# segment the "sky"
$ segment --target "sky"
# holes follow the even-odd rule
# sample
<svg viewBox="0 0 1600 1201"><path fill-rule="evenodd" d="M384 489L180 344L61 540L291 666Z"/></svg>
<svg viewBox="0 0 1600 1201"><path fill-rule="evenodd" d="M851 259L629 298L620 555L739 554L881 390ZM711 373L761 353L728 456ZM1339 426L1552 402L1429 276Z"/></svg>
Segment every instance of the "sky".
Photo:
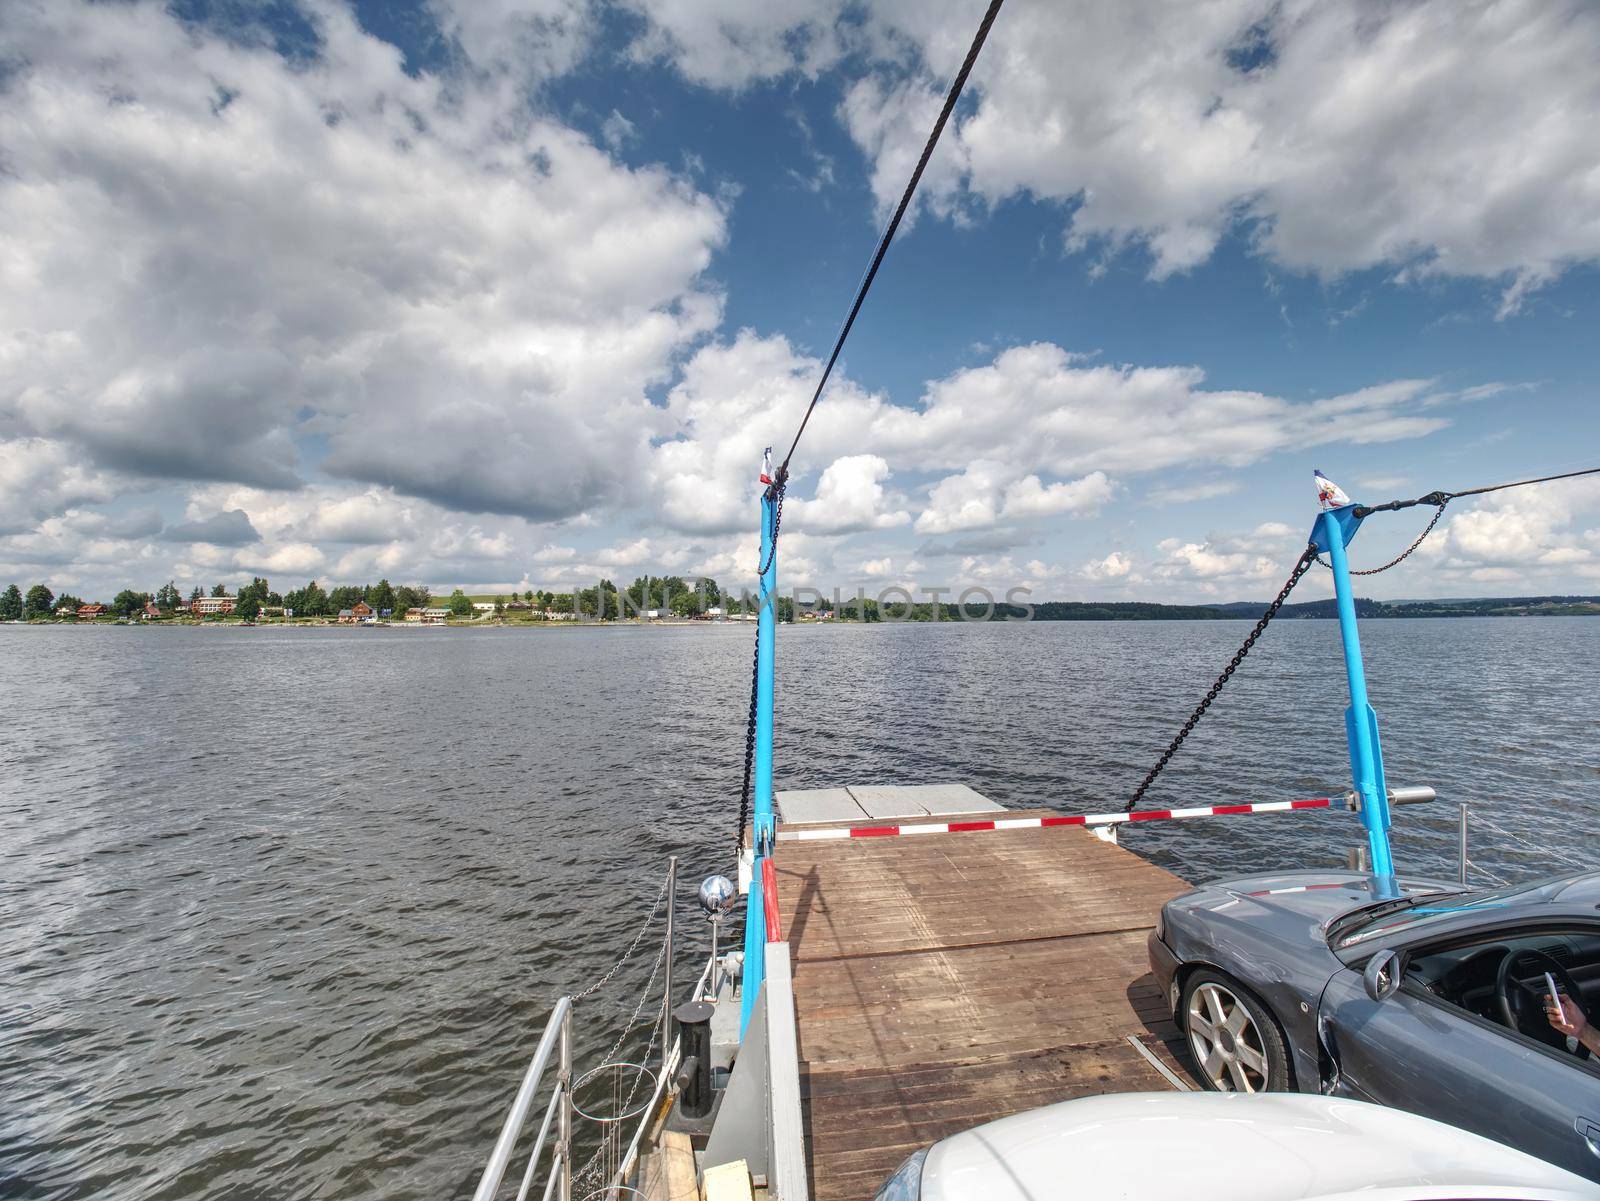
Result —
<svg viewBox="0 0 1600 1201"><path fill-rule="evenodd" d="M189 0L175 4L10 0L0 9L0 580L95 598L162 585L406 582L489 593L668 574L753 581L761 448L788 445L851 297L985 7L981 0L414 0ZM1139 4L1008 0L797 455L783 518L782 587L1030 590L1032 600L1265 601L1289 573L1315 517L1314 467L1367 504L1600 465L1595 383L1600 336L1600 6L1578 0L1176 0ZM1600 592L1600 477L1456 501L1415 556L1360 588L1379 599ZM1422 530L1427 508L1371 518L1350 550L1355 568L1389 559ZM1320 569L1301 585L1301 599L1330 594Z"/></svg>

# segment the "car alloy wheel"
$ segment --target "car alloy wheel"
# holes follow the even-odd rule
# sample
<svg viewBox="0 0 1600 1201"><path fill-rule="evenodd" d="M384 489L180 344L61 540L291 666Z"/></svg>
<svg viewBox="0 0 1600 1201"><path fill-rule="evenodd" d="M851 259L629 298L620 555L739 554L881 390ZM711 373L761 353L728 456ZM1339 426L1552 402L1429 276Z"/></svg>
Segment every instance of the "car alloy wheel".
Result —
<svg viewBox="0 0 1600 1201"><path fill-rule="evenodd" d="M1261 1092L1279 1087L1279 1082L1272 1078L1269 1057L1261 1028L1243 1001L1223 984L1208 980L1191 990L1186 1015L1186 1025L1194 1058L1210 1086L1218 1091Z"/></svg>

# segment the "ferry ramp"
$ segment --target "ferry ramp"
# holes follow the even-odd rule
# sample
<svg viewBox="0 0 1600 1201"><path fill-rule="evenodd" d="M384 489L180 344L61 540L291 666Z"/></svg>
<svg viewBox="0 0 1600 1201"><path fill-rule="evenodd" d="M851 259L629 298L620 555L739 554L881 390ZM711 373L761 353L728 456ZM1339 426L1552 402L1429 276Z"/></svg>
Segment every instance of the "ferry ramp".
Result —
<svg viewBox="0 0 1600 1201"><path fill-rule="evenodd" d="M780 920L793 957L802 1092L813 1195L819 1201L866 1201L905 1156L920 1146L987 1121L1061 1100L1109 1092L1168 1090L1193 1085L1178 1031L1147 967L1146 940L1162 904L1188 887L1180 878L1081 828L1059 827L778 842L775 858ZM1040 814L1010 814L967 787L824 789L778 793L783 832L891 822L898 828Z"/></svg>

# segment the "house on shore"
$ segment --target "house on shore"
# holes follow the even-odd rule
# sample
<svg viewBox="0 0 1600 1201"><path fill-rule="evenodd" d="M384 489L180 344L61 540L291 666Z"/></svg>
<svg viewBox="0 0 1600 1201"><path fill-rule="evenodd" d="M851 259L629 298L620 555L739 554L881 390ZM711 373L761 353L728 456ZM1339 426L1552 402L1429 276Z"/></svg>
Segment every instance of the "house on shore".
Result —
<svg viewBox="0 0 1600 1201"><path fill-rule="evenodd" d="M472 607L475 612L479 614L491 614L495 612L495 604L492 602L472 602Z"/></svg>
<svg viewBox="0 0 1600 1201"><path fill-rule="evenodd" d="M193 615L203 617L207 616L232 614L237 605L238 596L208 596L195 599L190 604L190 610Z"/></svg>
<svg viewBox="0 0 1600 1201"><path fill-rule="evenodd" d="M151 601L147 601L143 606L140 615L144 620L157 619L164 617L164 613Z"/></svg>
<svg viewBox="0 0 1600 1201"><path fill-rule="evenodd" d="M358 623L369 623L375 620L376 614L375 610L363 601L358 601L350 610Z"/></svg>
<svg viewBox="0 0 1600 1201"><path fill-rule="evenodd" d="M422 611L421 620L423 624L445 624L450 616L450 610L445 607L429 607Z"/></svg>
<svg viewBox="0 0 1600 1201"><path fill-rule="evenodd" d="M106 606L96 603L87 603L77 607L76 616L81 620L87 620L96 618L106 615L107 611Z"/></svg>

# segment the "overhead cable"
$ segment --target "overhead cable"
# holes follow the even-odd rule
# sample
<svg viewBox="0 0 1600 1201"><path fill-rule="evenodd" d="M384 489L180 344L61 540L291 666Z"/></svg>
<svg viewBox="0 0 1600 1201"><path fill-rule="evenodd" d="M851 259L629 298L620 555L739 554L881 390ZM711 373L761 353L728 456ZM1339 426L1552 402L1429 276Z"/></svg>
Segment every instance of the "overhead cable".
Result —
<svg viewBox="0 0 1600 1201"><path fill-rule="evenodd" d="M869 266L865 273L789 449L775 474L773 488L780 488L786 482L790 463L811 416L818 403L895 234L908 209L933 152L955 107L992 26L1003 4L1003 0L991 0L965 58L947 93L944 103L896 209L883 233Z"/></svg>

